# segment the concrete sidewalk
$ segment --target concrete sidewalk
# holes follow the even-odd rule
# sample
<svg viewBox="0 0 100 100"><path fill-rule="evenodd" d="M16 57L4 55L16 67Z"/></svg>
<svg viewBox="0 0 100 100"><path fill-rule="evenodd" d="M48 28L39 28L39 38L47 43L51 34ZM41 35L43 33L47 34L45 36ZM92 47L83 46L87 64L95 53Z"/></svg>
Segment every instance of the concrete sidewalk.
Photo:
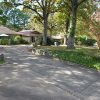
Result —
<svg viewBox="0 0 100 100"><path fill-rule="evenodd" d="M36 56L27 51L27 47L23 46L9 46L4 48L6 49L4 50L6 58L8 63L5 65L0 66L0 100L100 100L100 75L98 72L90 70L90 69L83 68L76 65L71 64L58 61L47 58L41 57Z"/></svg>

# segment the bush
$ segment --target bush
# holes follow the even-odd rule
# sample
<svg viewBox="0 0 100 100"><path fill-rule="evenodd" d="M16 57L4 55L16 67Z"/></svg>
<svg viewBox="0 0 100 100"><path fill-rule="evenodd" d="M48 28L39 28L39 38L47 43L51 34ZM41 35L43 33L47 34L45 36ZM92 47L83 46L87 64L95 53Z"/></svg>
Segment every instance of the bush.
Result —
<svg viewBox="0 0 100 100"><path fill-rule="evenodd" d="M17 43L13 40L15 39L9 39L9 44L12 45L16 45Z"/></svg>
<svg viewBox="0 0 100 100"><path fill-rule="evenodd" d="M21 36L17 36L13 39L12 40L12 44L28 44L28 41L24 40Z"/></svg>
<svg viewBox="0 0 100 100"><path fill-rule="evenodd" d="M3 39L5 38L1 39L0 40L0 44L3 45L8 45L9 43L9 39Z"/></svg>
<svg viewBox="0 0 100 100"><path fill-rule="evenodd" d="M53 45L54 45L54 42L58 42L59 45L60 43L60 41L59 40L55 40L50 37L47 37L47 44L48 46ZM35 38L35 41L36 45L43 45L43 37L42 36L40 37Z"/></svg>
<svg viewBox="0 0 100 100"><path fill-rule="evenodd" d="M80 37L76 37L75 39L75 43L78 45L84 45L89 46L93 46L93 44L97 42L95 41L97 40L88 38L86 36L82 36Z"/></svg>
<svg viewBox="0 0 100 100"><path fill-rule="evenodd" d="M53 45L54 45L54 40L52 38L48 37L47 38L47 45L50 45L48 46Z"/></svg>
<svg viewBox="0 0 100 100"><path fill-rule="evenodd" d="M38 37L37 39L36 37L35 43L38 45L43 45L43 37ZM47 45L50 45L48 46L53 45L54 45L54 41L55 42L51 37L47 37Z"/></svg>
<svg viewBox="0 0 100 100"><path fill-rule="evenodd" d="M16 36L14 39L14 41L17 43L15 44L20 44L22 40L22 37L20 36Z"/></svg>
<svg viewBox="0 0 100 100"><path fill-rule="evenodd" d="M29 42L23 39L21 39L20 42L20 44L29 44Z"/></svg>
<svg viewBox="0 0 100 100"><path fill-rule="evenodd" d="M5 38L0 39L0 45L9 45L10 43L10 45L23 44L27 44L29 43L25 40L21 38L23 37L17 36L15 37L13 37L9 39Z"/></svg>
<svg viewBox="0 0 100 100"><path fill-rule="evenodd" d="M88 46L93 46L94 44L95 42L96 44L96 40L92 39L87 39L84 44Z"/></svg>
<svg viewBox="0 0 100 100"><path fill-rule="evenodd" d="M38 45L42 45L43 37L42 36L40 37L36 37L35 40L35 44Z"/></svg>

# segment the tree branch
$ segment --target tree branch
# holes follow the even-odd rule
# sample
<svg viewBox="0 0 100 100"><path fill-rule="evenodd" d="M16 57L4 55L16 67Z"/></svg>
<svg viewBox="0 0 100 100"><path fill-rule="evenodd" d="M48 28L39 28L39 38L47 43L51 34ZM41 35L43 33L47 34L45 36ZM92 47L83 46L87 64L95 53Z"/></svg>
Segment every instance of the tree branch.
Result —
<svg viewBox="0 0 100 100"><path fill-rule="evenodd" d="M32 10L33 11L37 14L39 15L39 18L40 16L43 20L43 16L40 15L42 14L39 14L37 10L29 6L19 3L14 3L15 6L19 6L22 5L27 8Z"/></svg>
<svg viewBox="0 0 100 100"><path fill-rule="evenodd" d="M69 3L64 1L64 2L68 7L71 11L72 10L71 5L70 7Z"/></svg>
<svg viewBox="0 0 100 100"><path fill-rule="evenodd" d="M81 0L78 4L79 7L83 2L88 1L86 0Z"/></svg>
<svg viewBox="0 0 100 100"><path fill-rule="evenodd" d="M43 6L45 5L41 5L39 1L37 0L37 2L42 9L43 10L44 9Z"/></svg>

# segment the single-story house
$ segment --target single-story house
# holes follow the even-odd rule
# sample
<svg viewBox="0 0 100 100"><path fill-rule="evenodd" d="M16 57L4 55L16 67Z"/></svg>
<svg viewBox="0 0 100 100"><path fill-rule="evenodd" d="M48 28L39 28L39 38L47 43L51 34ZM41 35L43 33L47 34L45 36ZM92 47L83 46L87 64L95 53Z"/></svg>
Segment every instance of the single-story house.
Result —
<svg viewBox="0 0 100 100"><path fill-rule="evenodd" d="M57 35L52 35L52 38L58 40L60 40L64 38L64 35L62 34L55 34Z"/></svg>
<svg viewBox="0 0 100 100"><path fill-rule="evenodd" d="M2 37L5 36L3 37L12 36L16 35L14 36L18 35L22 36L23 39L29 42L35 42L35 38L42 35L40 32L33 30L23 30L19 32L16 32L6 27L2 26L0 26L0 36Z"/></svg>
<svg viewBox="0 0 100 100"><path fill-rule="evenodd" d="M40 36L43 35L39 32L34 30L23 30L17 33L18 35L22 36L23 39L29 42L35 42L35 38Z"/></svg>
<svg viewBox="0 0 100 100"><path fill-rule="evenodd" d="M1 34L5 35L3 34L10 35L17 35L17 32L14 31L9 29L9 28L2 26L0 26L0 34Z"/></svg>

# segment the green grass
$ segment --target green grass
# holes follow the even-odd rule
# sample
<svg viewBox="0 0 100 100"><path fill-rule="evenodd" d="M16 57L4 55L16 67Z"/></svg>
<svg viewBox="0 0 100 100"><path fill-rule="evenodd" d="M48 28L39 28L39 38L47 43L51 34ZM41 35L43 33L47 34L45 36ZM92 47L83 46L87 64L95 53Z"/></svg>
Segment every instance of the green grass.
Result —
<svg viewBox="0 0 100 100"><path fill-rule="evenodd" d="M42 47L38 47L38 49L45 49L46 48L52 52L54 58L59 58L61 60L73 62L79 64L84 65L90 68L97 69L95 70L100 70L100 50L89 47L77 47L77 48L72 50L68 49L65 48L67 47L59 47L61 46L57 47L48 46L44 47L46 46Z"/></svg>
<svg viewBox="0 0 100 100"><path fill-rule="evenodd" d="M0 59L0 64L6 63L4 62L6 61L1 61Z"/></svg>

